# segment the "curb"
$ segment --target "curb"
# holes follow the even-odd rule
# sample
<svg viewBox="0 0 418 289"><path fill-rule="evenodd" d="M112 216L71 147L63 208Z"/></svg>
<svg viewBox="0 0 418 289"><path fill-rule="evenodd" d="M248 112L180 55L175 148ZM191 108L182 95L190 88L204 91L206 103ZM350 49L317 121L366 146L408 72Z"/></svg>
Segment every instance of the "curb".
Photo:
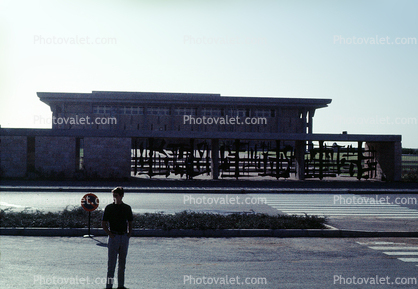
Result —
<svg viewBox="0 0 418 289"><path fill-rule="evenodd" d="M359 238L366 237L370 238L391 237L418 237L418 232L383 232L359 231L332 229L241 229L219 230L171 230L167 231L161 230L140 230L138 229L133 231L133 237L152 237L175 238L181 237L200 238L215 238L258 237L293 238L300 238L304 237L317 238ZM80 237L88 234L88 229L84 228L63 229L59 228L0 228L0 235L5 236L32 236L55 237ZM94 236L107 236L102 229L94 228L90 230L90 234Z"/></svg>
<svg viewBox="0 0 418 289"><path fill-rule="evenodd" d="M331 188L297 188L285 187L281 188L273 187L207 187L200 187L196 186L192 187L171 186L157 187L130 187L125 187L125 192L130 193L148 193L152 192L159 193L202 193L219 194L232 193L236 194L263 193L287 193L299 193L322 194L418 194L418 189L404 188L399 189L391 188L345 188L341 187ZM0 186L0 191L15 192L98 192L110 192L113 187L70 187L52 186L40 187L12 186Z"/></svg>

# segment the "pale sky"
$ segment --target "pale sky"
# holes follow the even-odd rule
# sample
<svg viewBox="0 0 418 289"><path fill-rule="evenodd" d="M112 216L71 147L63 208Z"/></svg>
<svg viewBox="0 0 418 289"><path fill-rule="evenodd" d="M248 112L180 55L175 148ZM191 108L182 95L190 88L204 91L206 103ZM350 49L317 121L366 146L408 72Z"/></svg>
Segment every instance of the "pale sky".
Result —
<svg viewBox="0 0 418 289"><path fill-rule="evenodd" d="M310 98L329 98L333 100L328 108L317 110L314 120L314 133L384 134L401 134L404 147L418 148L418 1L216 1L167 0L163 1L41 1L0 1L0 126L6 127L46 128L51 126L38 120L52 117L49 107L38 99L36 92L144 91L157 92L216 93L226 96L264 96Z"/></svg>

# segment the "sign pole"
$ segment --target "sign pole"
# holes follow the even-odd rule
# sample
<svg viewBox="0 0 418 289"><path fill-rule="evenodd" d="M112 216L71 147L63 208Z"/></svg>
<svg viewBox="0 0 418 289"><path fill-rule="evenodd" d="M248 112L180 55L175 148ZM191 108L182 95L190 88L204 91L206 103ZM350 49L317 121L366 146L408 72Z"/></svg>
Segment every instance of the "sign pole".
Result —
<svg viewBox="0 0 418 289"><path fill-rule="evenodd" d="M91 215L91 211L89 211L88 224L88 236L91 237L92 237L90 233L90 225Z"/></svg>
<svg viewBox="0 0 418 289"><path fill-rule="evenodd" d="M91 238L93 237L91 234L91 212L97 209L99 205L99 200L97 196L93 194L87 194L85 195L84 195L81 201L81 206L82 206L84 210L88 211L88 235L84 235L83 237L87 238L87 237Z"/></svg>

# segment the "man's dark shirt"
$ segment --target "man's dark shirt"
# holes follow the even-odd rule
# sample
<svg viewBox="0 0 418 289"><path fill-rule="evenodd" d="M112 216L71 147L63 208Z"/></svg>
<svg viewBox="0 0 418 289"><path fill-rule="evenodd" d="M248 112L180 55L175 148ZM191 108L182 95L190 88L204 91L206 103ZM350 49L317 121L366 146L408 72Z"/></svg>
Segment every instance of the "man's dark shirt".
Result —
<svg viewBox="0 0 418 289"><path fill-rule="evenodd" d="M110 231L115 232L122 233L127 232L127 221L132 221L133 217L131 207L128 205L123 203L118 205L114 203L106 206L103 216L102 221L109 221Z"/></svg>

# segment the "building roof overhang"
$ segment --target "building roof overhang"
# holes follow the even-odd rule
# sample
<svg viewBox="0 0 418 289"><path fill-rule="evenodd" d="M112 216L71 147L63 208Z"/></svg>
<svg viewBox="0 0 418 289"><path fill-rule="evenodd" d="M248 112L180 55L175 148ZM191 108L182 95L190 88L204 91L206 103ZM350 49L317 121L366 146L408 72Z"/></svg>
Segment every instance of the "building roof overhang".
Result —
<svg viewBox="0 0 418 289"><path fill-rule="evenodd" d="M37 94L41 101L49 105L64 103L89 103L114 105L121 104L134 104L138 103L151 104L180 105L185 104L189 105L191 104L198 105L202 104L215 106L219 105L240 106L263 106L270 107L274 106L287 107L303 107L313 109L326 107L331 103L332 99L306 98L265 97L222 96L219 94L190 93L143 92L100 91L94 91L91 93L74 93L52 92L38 92Z"/></svg>
<svg viewBox="0 0 418 289"><path fill-rule="evenodd" d="M154 131L120 130L86 129L34 129L12 128L0 128L0 135L5 136L43 136L66 137L101 137L124 138L164 138L168 139L173 138L216 139L226 139L257 140L272 140L295 141L329 141L352 142L402 142L402 135L386 135L364 134L325 134L285 133L260 133L238 132L183 132L180 136L177 131Z"/></svg>

